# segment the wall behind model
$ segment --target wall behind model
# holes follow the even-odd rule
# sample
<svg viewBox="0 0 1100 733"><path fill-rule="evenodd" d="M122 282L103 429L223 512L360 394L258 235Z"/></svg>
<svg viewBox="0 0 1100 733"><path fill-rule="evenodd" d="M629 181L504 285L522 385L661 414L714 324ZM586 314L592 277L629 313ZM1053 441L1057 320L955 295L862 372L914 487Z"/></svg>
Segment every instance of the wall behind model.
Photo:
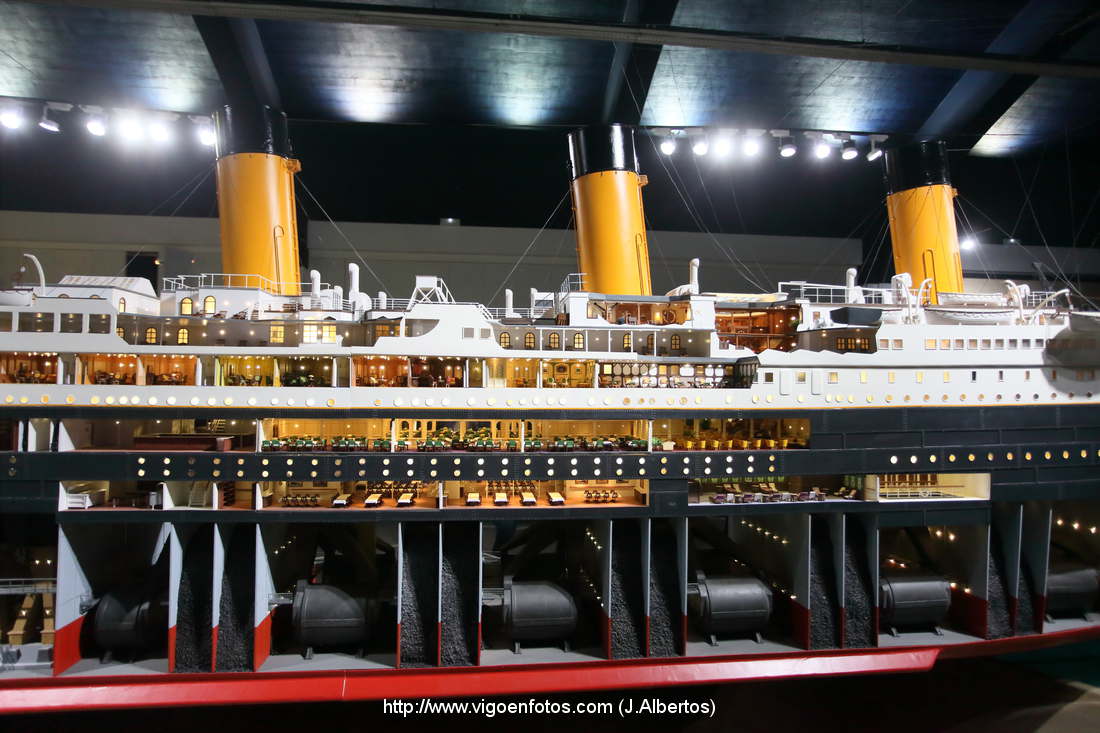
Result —
<svg viewBox="0 0 1100 733"><path fill-rule="evenodd" d="M308 229L310 265L321 271L323 280L346 286L346 262L359 260L339 231L386 284L387 293L405 298L411 292L413 276L420 274L442 275L457 299L487 301L507 278L519 305L526 303L528 288L556 289L566 274L577 271L573 231L505 228L364 223L341 223L338 230L332 224L312 221ZM37 255L43 262L48 280L55 281L65 274L122 275L129 252L157 253L161 276L221 271L218 222L208 218L109 215L0 211L0 283L6 285L18 275L26 251ZM705 290L754 292L774 288L778 280L798 279L841 283L846 268L860 264L861 243L854 239L653 232L649 237L654 290L661 293L687 281L687 263L693 256L702 258L701 283ZM361 263L361 289L373 293L382 288ZM528 246L531 250L509 278L509 273Z"/></svg>

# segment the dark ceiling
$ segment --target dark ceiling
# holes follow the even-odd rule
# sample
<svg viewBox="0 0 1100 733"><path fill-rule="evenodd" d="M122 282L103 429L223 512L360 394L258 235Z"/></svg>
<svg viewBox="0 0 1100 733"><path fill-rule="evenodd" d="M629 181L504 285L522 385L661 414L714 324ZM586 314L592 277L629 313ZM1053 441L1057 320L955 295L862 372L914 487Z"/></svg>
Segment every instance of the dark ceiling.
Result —
<svg viewBox="0 0 1100 733"><path fill-rule="evenodd" d="M286 110L304 181L337 219L428 222L455 215L468 224L540 226L565 190L564 128L616 120L658 128L699 126L883 133L895 144L917 135L947 138L957 181L978 208L1030 243L1092 244L1100 231L1100 213L1095 212L1100 176L1090 163L1100 125L1100 14L1090 0L654 0L398 0L368 4L284 0L251 17L227 18L151 12L156 0L70 0L60 4L0 1L0 97L205 114L229 100L251 98ZM876 213L883 195L878 167L862 161L816 165L804 156L720 165L682 153L669 160L655 154L650 136L641 143L652 227L864 237L873 246L881 219ZM0 208L213 215L213 182L201 181L189 199L187 181L210 168L210 151L192 146L187 153L127 150L88 135L7 134L0 128ZM314 14L348 10L416 11L394 22L328 22ZM548 22L551 31L469 31L471 21ZM680 33L681 43L654 43L655 34ZM727 40L763 42L730 50ZM794 39L806 52L776 46ZM279 17L281 8L299 13L294 20ZM567 210L550 224L568 225Z"/></svg>

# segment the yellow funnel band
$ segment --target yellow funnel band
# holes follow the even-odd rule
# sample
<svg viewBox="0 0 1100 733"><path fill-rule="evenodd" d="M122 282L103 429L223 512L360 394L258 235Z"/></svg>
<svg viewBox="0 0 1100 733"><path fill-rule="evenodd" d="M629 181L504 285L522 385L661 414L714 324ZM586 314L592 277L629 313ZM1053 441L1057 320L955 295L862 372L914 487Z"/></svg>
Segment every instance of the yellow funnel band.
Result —
<svg viewBox="0 0 1100 733"><path fill-rule="evenodd" d="M930 290L931 303L939 303L939 292L962 292L964 288L953 203L957 191L949 184L936 184L904 190L887 195L887 204L896 273L909 273L916 289L927 277L932 279Z"/></svg>
<svg viewBox="0 0 1100 733"><path fill-rule="evenodd" d="M257 275L267 280L276 292L285 295L298 295L300 278L293 175L300 170L300 162L275 155L260 153L237 153L220 158L217 162L217 187L222 249L222 265L224 273L235 275ZM244 287L258 286L256 278L241 278L230 283Z"/></svg>
<svg viewBox="0 0 1100 733"><path fill-rule="evenodd" d="M580 269L585 275L584 285L587 291L623 295L651 295L652 291L641 187L646 184L646 178L632 171L611 170L591 173L577 178L571 183Z"/></svg>

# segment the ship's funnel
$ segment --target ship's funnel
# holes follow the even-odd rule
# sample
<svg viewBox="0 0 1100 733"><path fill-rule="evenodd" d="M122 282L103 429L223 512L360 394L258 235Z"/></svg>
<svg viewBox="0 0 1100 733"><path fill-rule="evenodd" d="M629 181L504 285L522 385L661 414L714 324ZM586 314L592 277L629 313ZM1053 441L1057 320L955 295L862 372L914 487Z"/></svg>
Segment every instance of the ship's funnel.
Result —
<svg viewBox="0 0 1100 733"><path fill-rule="evenodd" d="M964 287L953 202L956 192L950 181L944 141L925 141L885 152L885 165L888 190L887 204L896 273L908 273L915 284L931 278L930 302L938 303L939 292L962 292Z"/></svg>
<svg viewBox="0 0 1100 733"><path fill-rule="evenodd" d="M572 179L571 190L576 226L579 266L584 275L584 288L592 292L628 295L651 295L651 281L641 189L648 180L639 174L632 127L615 125L580 128L568 135Z"/></svg>
<svg viewBox="0 0 1100 733"><path fill-rule="evenodd" d="M215 115L217 138L217 189L221 235L223 272L232 275L259 275L271 283L274 290L282 295L299 295L299 261L293 175L300 170L300 163L291 157L285 115L268 107L226 106ZM229 284L255 287L255 279L233 278Z"/></svg>

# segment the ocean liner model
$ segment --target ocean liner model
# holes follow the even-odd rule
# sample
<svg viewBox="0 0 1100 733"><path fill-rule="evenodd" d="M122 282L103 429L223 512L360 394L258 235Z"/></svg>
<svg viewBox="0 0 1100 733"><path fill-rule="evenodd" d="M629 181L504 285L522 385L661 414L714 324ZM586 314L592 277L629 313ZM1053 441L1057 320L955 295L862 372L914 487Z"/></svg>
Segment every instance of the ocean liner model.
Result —
<svg viewBox="0 0 1100 733"><path fill-rule="evenodd" d="M1099 314L1075 310L1069 291L1037 292L1007 281L1000 292L965 293L944 146L929 141L887 152L888 209L897 274L886 287L798 282L755 295L704 288L697 259L680 288L652 294L634 132L618 125L580 129L568 137L580 269L555 292L531 292L521 307L507 290L503 309L455 300L440 277L418 276L407 298L364 291L355 263L341 285L299 281L292 160L281 115L228 108L218 114L218 186L224 273L166 278L158 292L145 279L67 275L52 283L33 253L27 254L31 282L0 293L0 412L3 434L0 708L212 702L484 694L927 668L939 657L1003 652L1099 635L1100 501Z"/></svg>

